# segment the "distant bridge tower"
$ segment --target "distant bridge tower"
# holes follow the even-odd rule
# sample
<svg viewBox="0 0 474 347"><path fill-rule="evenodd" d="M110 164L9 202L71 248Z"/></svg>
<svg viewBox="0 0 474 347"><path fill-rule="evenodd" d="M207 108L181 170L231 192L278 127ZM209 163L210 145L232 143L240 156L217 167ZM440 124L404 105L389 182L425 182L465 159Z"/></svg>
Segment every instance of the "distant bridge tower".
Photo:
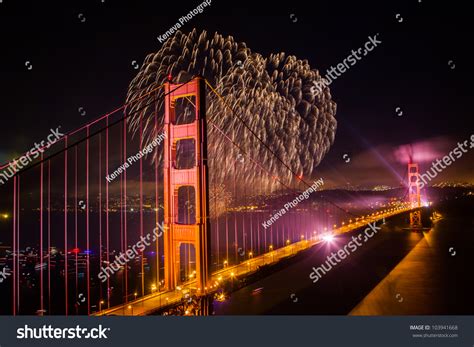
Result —
<svg viewBox="0 0 474 347"><path fill-rule="evenodd" d="M410 213L410 228L422 228L421 215L421 209L420 211L421 203L420 193L419 178L419 173L418 164L409 162L408 167L408 187L409 201L412 208L416 208L416 210Z"/></svg>
<svg viewBox="0 0 474 347"><path fill-rule="evenodd" d="M169 83L165 84L165 110L164 129L166 136L164 143L164 225L165 288L172 290L180 284L180 251L182 243L194 246L195 260L195 272L196 285L203 293L209 282L209 265L210 255L209 236L210 226L208 217L209 209L208 190L207 139L205 93L204 80L199 77L183 85ZM195 222L191 224L179 223L179 213L183 208L179 209L180 191L181 187L193 188L195 199ZM180 168L177 147L179 141L193 142L194 162L191 167ZM178 99L195 107L191 123L177 124L177 120L185 118L177 104Z"/></svg>

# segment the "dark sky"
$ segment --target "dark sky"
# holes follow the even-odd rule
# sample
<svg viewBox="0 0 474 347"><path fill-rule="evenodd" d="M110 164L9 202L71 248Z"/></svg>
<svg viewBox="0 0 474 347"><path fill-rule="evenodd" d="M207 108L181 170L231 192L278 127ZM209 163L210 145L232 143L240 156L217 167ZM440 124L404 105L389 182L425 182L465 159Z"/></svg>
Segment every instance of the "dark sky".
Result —
<svg viewBox="0 0 474 347"><path fill-rule="evenodd" d="M403 175L404 166L393 158L393 154L400 145L421 143L441 156L448 153L456 142L466 140L474 131L472 103L472 14L465 1L435 4L429 0L392 1L308 1L272 2L212 0L211 6L183 26L182 30L186 32L196 28L233 36L238 41L244 41L254 51L266 55L282 51L308 61L323 74L330 65L334 66L367 41L368 36L378 33L383 43L330 85L331 93L338 106L338 128L334 145L314 176L324 176L333 186L349 182L356 185L397 184L397 176L389 168ZM0 92L1 98L0 161L4 162L32 147L34 142L45 138L51 127L71 130L122 104L129 83L137 72L131 65L135 59L140 65L145 56L161 47L157 38L197 5L201 1L117 1L113 0L73 1L30 1L4 0L0 5ZM439 179L474 182L472 153L468 153L442 174ZM341 157L347 153L351 160L348 164ZM395 114L397 106L403 111L402 117ZM422 165L422 171L428 169L430 160ZM79 112L80 106L87 112L83 117ZM33 67L29 71L25 65L28 60Z"/></svg>

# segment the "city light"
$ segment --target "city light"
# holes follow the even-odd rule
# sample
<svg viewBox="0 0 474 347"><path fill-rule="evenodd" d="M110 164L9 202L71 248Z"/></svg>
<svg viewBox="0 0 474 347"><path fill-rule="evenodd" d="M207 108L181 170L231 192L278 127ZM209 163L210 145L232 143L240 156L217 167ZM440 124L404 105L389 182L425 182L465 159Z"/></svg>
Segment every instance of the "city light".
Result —
<svg viewBox="0 0 474 347"><path fill-rule="evenodd" d="M216 301L222 302L225 301L226 297L224 293L219 293L221 294L216 294L215 297Z"/></svg>
<svg viewBox="0 0 474 347"><path fill-rule="evenodd" d="M80 249L79 248L75 248L71 250L71 253L77 254L80 253Z"/></svg>

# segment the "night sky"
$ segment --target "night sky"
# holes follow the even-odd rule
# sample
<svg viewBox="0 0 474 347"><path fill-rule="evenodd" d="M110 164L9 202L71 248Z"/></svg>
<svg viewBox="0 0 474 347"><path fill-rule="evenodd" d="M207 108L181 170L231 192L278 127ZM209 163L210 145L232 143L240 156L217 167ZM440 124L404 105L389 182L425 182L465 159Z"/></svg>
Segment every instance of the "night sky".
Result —
<svg viewBox="0 0 474 347"><path fill-rule="evenodd" d="M306 60L324 76L327 68L336 65L378 32L382 44L330 84L332 96L338 107L336 117L338 124L335 143L314 174L315 178L324 177L328 187L349 184L371 187L378 184L397 186L406 169L401 146L412 144L420 159L421 173L429 168L431 161L448 153L458 141L467 140L474 132L472 112L472 30L471 12L466 3L443 2L439 5L427 0L393 1L352 1L272 2L212 0L211 6L183 26L182 31L188 32L195 28L232 36L263 56L282 51ZM106 0L57 2L41 1L4 0L0 5L0 92L1 98L0 161L5 162L30 149L34 143L46 137L51 129L72 130L123 104L128 85L137 72L131 64L135 59L140 65L147 54L158 51L162 44L156 39L201 2L125 1ZM473 154L469 152L438 176L437 180L474 182ZM87 112L83 117L79 111L80 106ZM28 60L33 67L29 70L25 64ZM350 162L345 163L344 154L348 155ZM397 116L396 107L404 113Z"/></svg>

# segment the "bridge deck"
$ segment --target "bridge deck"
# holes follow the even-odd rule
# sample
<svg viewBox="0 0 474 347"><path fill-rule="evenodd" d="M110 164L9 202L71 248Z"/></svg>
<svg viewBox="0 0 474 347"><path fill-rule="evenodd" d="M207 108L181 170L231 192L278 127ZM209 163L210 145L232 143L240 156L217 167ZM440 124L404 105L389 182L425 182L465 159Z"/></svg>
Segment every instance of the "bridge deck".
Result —
<svg viewBox="0 0 474 347"><path fill-rule="evenodd" d="M215 272L211 276L212 283L218 282L235 277L246 275L257 270L259 266L275 263L288 256L309 248L321 242L321 238L313 238L309 240L303 240L274 250L259 256L256 256L242 263L233 266L229 266ZM182 285L180 290L169 291L150 294L143 297L118 306L103 310L94 315L146 315L158 309L178 302L183 298L183 294L182 290L188 288L195 288L195 281L189 281ZM363 219L359 221L333 230L333 234L342 234L363 227L369 223L376 221L409 211L411 208L402 208L391 212L383 213ZM212 292L217 289L211 289Z"/></svg>

